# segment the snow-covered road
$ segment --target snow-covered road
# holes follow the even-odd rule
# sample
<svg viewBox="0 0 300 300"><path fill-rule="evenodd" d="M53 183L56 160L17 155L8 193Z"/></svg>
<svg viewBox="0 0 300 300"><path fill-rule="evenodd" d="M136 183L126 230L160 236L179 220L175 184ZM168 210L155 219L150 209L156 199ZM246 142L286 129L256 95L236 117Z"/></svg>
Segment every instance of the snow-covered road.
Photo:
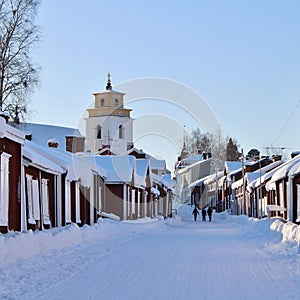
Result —
<svg viewBox="0 0 300 300"><path fill-rule="evenodd" d="M237 218L222 220L215 217L212 222L192 222L192 217L188 207L182 213L182 219L167 222L161 221L153 223L133 224L108 222L103 228L103 235L99 229L99 237L62 250L53 250L40 255L0 266L0 299L6 299L300 299L299 259L296 254L287 254L276 240L270 235L256 234L246 225Z"/></svg>

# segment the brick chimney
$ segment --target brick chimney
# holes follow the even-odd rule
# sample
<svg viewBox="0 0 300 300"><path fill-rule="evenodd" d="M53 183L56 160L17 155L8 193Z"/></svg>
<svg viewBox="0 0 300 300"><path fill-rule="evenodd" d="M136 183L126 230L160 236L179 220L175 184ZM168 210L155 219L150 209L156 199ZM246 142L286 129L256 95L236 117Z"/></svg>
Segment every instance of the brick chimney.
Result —
<svg viewBox="0 0 300 300"><path fill-rule="evenodd" d="M85 137L83 136L77 136L71 135L73 136L66 136L66 151L73 153L80 152L84 152L85 144Z"/></svg>

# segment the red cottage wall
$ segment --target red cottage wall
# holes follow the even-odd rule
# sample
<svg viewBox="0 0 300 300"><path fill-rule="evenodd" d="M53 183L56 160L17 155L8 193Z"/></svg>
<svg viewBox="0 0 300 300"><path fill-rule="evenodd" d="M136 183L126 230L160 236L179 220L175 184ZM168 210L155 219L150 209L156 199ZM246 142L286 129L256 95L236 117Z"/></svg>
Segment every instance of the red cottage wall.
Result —
<svg viewBox="0 0 300 300"><path fill-rule="evenodd" d="M17 143L6 138L2 138L4 139L0 139L0 151L5 152L13 156L9 159L9 201L8 224L8 228L0 226L0 232L7 233L7 229L15 231L21 231L21 145Z"/></svg>

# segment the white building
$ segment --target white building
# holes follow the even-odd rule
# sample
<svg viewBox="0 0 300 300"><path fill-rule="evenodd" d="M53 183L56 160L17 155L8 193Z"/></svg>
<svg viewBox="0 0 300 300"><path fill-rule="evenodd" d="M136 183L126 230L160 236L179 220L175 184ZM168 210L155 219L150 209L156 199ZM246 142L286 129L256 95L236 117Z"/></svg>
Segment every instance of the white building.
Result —
<svg viewBox="0 0 300 300"><path fill-rule="evenodd" d="M125 94L112 89L110 78L111 75L108 72L108 79L105 91L93 94L95 98L94 107L95 108L87 109L89 115L86 121L86 142L87 150L92 153L96 153L104 149L107 149L115 154L123 154L133 147L133 119L130 117L131 109L124 108L123 98Z"/></svg>

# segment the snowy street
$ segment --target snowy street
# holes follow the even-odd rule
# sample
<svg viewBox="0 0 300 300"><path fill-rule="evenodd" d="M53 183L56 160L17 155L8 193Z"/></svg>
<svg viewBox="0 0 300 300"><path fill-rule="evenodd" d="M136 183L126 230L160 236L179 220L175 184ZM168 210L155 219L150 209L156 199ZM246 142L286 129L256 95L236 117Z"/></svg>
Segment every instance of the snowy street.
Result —
<svg viewBox="0 0 300 300"><path fill-rule="evenodd" d="M133 223L105 221L93 227L69 229L75 241L77 235L83 235L82 241L70 247L60 250L68 241L62 237L54 238L63 234L57 230L48 241L53 250L48 250L30 257L17 259L13 262L13 257L18 257L18 253L7 255L7 261L0 260L0 299L7 299L299 299L300 289L300 265L296 245L283 245L278 234L264 229L258 232L256 227L248 225L248 220L242 217L229 217L225 220L216 215L213 216L213 222L192 222L191 207L184 207L175 220L131 224ZM46 239L39 238L40 244L48 245ZM6 245L0 241L0 249ZM23 251L30 251L25 247Z"/></svg>

